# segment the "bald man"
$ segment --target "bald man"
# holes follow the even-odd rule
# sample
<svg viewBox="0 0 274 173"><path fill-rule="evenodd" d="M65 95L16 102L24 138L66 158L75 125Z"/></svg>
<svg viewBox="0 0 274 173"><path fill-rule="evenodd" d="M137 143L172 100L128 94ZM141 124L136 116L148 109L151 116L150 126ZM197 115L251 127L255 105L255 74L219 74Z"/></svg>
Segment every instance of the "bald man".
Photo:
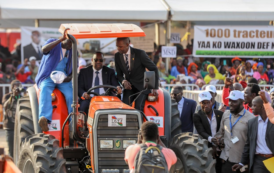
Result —
<svg viewBox="0 0 274 173"><path fill-rule="evenodd" d="M236 164L231 168L235 171L243 167L243 165L247 165L249 162L249 172L254 173L270 173L265 166L263 162L263 161L273 157L274 149L274 141L273 134L274 124L271 123L268 119L265 108L264 107L264 103L261 97L257 95L252 101L252 107L253 113L261 116L258 116L248 121L248 128L247 139L242 156L241 163L237 164Z"/></svg>

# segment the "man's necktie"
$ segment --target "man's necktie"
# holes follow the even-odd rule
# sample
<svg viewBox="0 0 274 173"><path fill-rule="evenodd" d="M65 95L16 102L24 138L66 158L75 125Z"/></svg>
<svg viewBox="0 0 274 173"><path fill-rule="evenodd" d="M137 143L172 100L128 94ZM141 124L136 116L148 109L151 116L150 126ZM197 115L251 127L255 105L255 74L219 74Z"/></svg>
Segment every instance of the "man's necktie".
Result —
<svg viewBox="0 0 274 173"><path fill-rule="evenodd" d="M129 66L128 58L128 54L125 54L126 60L126 65L128 72L130 71Z"/></svg>
<svg viewBox="0 0 274 173"><path fill-rule="evenodd" d="M95 81L95 85L93 86L98 86L99 84L99 78L98 73L99 75L99 71L94 72L96 73ZM94 93L101 94L99 92L99 88L98 88L94 90L96 92Z"/></svg>
<svg viewBox="0 0 274 173"><path fill-rule="evenodd" d="M40 58L42 58L42 56L39 46L37 46L37 48L38 52L37 52Z"/></svg>

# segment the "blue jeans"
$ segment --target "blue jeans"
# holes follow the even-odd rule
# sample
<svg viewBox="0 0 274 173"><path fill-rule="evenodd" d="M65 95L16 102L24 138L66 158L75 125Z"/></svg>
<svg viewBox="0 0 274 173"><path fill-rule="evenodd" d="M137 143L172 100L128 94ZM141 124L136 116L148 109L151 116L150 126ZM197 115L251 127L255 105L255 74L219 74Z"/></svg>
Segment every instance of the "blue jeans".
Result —
<svg viewBox="0 0 274 173"><path fill-rule="evenodd" d="M11 130L7 129L5 130L6 132L6 141L8 145L9 153L10 156L13 157L13 150L14 146L13 148L14 144L14 130Z"/></svg>
<svg viewBox="0 0 274 173"><path fill-rule="evenodd" d="M52 99L51 95L54 89L57 88L64 94L67 106L68 112L69 113L73 112L72 111L72 107L71 106L73 101L72 88L72 84L71 82L67 82L59 84L55 84L49 76L48 78L43 81L42 82L40 86L41 92L40 90L39 107L39 120L41 117L45 117L48 121L51 121L52 119L52 110L53 112L52 103Z"/></svg>

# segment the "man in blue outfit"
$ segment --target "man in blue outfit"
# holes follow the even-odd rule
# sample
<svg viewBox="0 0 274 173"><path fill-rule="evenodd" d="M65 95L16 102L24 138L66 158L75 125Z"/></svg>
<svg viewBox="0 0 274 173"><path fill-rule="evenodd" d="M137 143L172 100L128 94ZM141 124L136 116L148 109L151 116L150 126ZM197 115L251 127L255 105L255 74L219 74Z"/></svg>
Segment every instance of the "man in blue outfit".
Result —
<svg viewBox="0 0 274 173"><path fill-rule="evenodd" d="M71 76L72 70L72 42L68 39L66 35L68 29L66 29L61 39L54 39L52 38L48 40L42 48L43 55L40 67L39 68L38 73L35 80L37 85L40 90L39 107L39 125L43 131L49 131L48 123L51 123L52 117L52 99L51 94L56 87L64 94L66 101L68 112L71 113L73 108L71 107L73 99L72 98L72 88L71 77L67 77L63 80L57 82L52 80L51 75L53 71L64 74L67 76Z"/></svg>

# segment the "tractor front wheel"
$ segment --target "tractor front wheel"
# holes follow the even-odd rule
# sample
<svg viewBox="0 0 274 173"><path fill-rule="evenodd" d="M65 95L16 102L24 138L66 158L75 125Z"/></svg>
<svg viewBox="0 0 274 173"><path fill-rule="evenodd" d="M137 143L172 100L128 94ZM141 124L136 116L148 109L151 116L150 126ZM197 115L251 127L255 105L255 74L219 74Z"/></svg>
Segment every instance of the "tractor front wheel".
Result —
<svg viewBox="0 0 274 173"><path fill-rule="evenodd" d="M183 167L180 168L179 172L182 173L215 173L215 165L216 161L213 159L212 154L212 149L208 148L208 144L206 140L201 138L197 135L193 135L192 133L183 133L176 135L172 140L170 145L170 149L172 149L175 153L179 161L182 163Z"/></svg>
<svg viewBox="0 0 274 173"><path fill-rule="evenodd" d="M66 169L65 164L66 162L63 156L63 149L59 147L59 142L54 136L50 135L46 135L42 133L38 133L40 134L37 134L26 137L24 142L22 143L21 148L20 154L19 156L18 167L22 172L23 173L50 173L48 172L55 173L65 173Z"/></svg>

